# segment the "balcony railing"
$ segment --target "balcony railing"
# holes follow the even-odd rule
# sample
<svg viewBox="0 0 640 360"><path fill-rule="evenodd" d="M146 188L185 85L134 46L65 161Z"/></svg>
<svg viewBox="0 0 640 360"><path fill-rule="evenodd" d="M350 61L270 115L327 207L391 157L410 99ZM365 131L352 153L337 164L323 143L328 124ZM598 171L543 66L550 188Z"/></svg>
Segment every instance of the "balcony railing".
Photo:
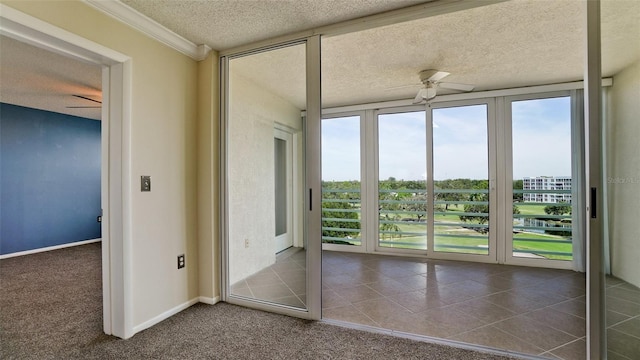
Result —
<svg viewBox="0 0 640 360"><path fill-rule="evenodd" d="M520 201L513 203L520 209L520 213L513 213L513 247L515 256L538 256L546 258L561 260L572 260L572 236L573 230L572 225L571 204L562 202L530 202ZM533 190L513 189L514 197L526 194L546 194L559 195L563 197L570 197L572 190ZM549 213L545 212L546 207L550 208Z"/></svg>
<svg viewBox="0 0 640 360"><path fill-rule="evenodd" d="M481 254L488 254L489 248L489 189L435 189L434 194L433 231L435 251ZM513 229L513 246L514 256L538 257L563 260L570 260L572 256L572 233L571 214L557 213L566 209L556 209L556 213L545 213L545 206L567 206L570 210L570 204L558 203L524 202L514 200ZM428 225L427 218L427 191L423 189L380 189L378 196L378 246L385 247L423 250L427 248ZM323 242L350 245L361 245L361 195L359 189L323 189L322 209L323 215L322 222ZM514 198L525 193L558 194L570 194L571 190L514 190Z"/></svg>
<svg viewBox="0 0 640 360"><path fill-rule="evenodd" d="M361 201L359 189L322 189L322 239L323 243L331 243L343 245L361 245Z"/></svg>

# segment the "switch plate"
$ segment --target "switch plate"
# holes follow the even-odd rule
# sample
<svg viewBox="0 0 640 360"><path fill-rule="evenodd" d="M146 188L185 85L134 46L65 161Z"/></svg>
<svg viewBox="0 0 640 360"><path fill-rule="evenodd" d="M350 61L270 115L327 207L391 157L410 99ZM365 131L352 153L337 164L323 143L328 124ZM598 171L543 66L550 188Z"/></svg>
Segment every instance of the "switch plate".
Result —
<svg viewBox="0 0 640 360"><path fill-rule="evenodd" d="M151 190L151 177L149 176L141 176L141 191L144 192L150 192Z"/></svg>
<svg viewBox="0 0 640 360"><path fill-rule="evenodd" d="M180 269L184 268L185 266L185 255L183 254L179 255L178 254L177 261L177 268Z"/></svg>

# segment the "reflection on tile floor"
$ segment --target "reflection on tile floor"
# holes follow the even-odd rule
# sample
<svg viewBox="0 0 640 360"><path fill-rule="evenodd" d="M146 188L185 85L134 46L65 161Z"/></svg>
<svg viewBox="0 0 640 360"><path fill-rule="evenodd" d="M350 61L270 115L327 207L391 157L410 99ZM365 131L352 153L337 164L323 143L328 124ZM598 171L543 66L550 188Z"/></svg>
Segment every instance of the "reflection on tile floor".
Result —
<svg viewBox="0 0 640 360"><path fill-rule="evenodd" d="M607 278L606 298L607 312L606 316L607 326L607 337L608 359L613 360L621 359L626 360L635 360L640 359L640 289L619 279L612 277Z"/></svg>
<svg viewBox="0 0 640 360"><path fill-rule="evenodd" d="M301 308L305 308L306 298L306 252L297 248L291 248L290 250L278 255L275 264L231 286L231 293L235 295L268 301L280 304Z"/></svg>
<svg viewBox="0 0 640 360"><path fill-rule="evenodd" d="M585 275L571 271L452 261L446 261L324 251L323 256L323 318L331 319L464 342L557 359L585 359Z"/></svg>
<svg viewBox="0 0 640 360"><path fill-rule="evenodd" d="M469 343L556 359L585 359L585 314L585 275L571 271L467 262L323 251L322 298L323 318L336 320ZM609 359L637 360L640 353L640 289L614 277L607 277L607 315ZM276 264L232 286L233 294L304 308L306 299L305 266L306 251L302 250L278 259Z"/></svg>

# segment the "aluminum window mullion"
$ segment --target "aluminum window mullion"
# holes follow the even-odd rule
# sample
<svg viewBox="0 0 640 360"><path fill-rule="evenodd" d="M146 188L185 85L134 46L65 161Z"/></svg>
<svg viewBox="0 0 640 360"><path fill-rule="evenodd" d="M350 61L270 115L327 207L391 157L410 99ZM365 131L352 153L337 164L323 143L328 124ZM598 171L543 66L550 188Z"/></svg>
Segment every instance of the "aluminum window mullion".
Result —
<svg viewBox="0 0 640 360"><path fill-rule="evenodd" d="M504 141L502 149L504 154L504 170L505 172L503 177L505 182L504 195L504 205L508 202L513 202L513 150L512 127L512 115L511 106L512 100L502 97L499 102L501 108L503 124L502 123ZM505 218L503 231L502 233L504 244L498 246L503 250L498 262L502 263L508 263L508 260L512 258L513 250L513 241L512 237L513 231L513 211L507 213L505 209Z"/></svg>
<svg viewBox="0 0 640 360"><path fill-rule="evenodd" d="M433 164L433 110L430 105L426 105L425 108L426 134L426 155L427 162L426 166L427 180L427 200L427 255L430 256L435 253L434 244L434 196L434 184L433 173L434 169Z"/></svg>
<svg viewBox="0 0 640 360"><path fill-rule="evenodd" d="M498 151L501 147L504 137L502 132L503 128L496 125L501 122L502 112L498 110L496 105L497 99L488 99L487 104L487 135L488 157L489 195L489 202L490 206L489 211L489 251L488 255L495 263L499 259L498 255L500 251L498 248L499 241L504 239L504 220L505 216L499 212L500 208L507 212L511 212L511 206L506 201L504 195L504 176L500 176L504 171L503 151Z"/></svg>
<svg viewBox="0 0 640 360"><path fill-rule="evenodd" d="M377 210L377 194L378 188L376 179L378 174L377 161L377 148L377 122L375 118L374 110L366 110L361 120L361 132L364 145L362 159L364 167L363 176L363 185L365 193L362 197L362 200L367 202L362 206L364 210L362 215L365 225L365 234L363 234L364 249L367 253L375 251L377 244L378 221Z"/></svg>

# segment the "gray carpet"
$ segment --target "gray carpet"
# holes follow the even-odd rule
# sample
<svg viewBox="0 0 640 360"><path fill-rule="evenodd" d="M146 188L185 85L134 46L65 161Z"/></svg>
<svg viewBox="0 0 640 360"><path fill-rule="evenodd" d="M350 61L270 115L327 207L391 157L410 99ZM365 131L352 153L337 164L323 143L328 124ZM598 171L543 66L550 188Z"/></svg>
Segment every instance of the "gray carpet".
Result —
<svg viewBox="0 0 640 360"><path fill-rule="evenodd" d="M0 358L5 359L511 359L506 357L346 328L253 310L223 303L212 305L197 304L126 341L102 334L102 317L100 244L91 244L82 246L8 259L0 260Z"/></svg>

